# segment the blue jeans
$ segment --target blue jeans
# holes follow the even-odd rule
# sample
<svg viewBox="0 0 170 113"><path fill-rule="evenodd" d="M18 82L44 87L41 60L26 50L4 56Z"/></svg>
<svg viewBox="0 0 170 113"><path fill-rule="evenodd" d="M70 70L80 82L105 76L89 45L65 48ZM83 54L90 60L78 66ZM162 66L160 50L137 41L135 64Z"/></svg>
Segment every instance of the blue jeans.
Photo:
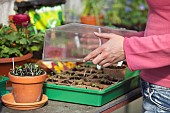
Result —
<svg viewBox="0 0 170 113"><path fill-rule="evenodd" d="M143 113L170 113L170 88L168 88L160 86L153 84L152 84L141 79L141 86L143 98Z"/></svg>

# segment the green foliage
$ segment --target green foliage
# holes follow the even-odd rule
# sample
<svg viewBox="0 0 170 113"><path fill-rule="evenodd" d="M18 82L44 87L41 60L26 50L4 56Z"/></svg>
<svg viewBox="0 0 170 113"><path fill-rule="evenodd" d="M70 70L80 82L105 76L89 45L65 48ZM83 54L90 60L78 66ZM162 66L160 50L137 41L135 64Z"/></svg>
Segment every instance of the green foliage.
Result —
<svg viewBox="0 0 170 113"><path fill-rule="evenodd" d="M141 30L145 27L146 22L147 18L147 14L148 8L146 3L145 0L115 0L109 4L109 8L106 12L105 21L104 19L105 24L110 25L116 25L130 29Z"/></svg>
<svg viewBox="0 0 170 113"><path fill-rule="evenodd" d="M90 16L98 16L101 12L103 6L104 0L83 0L83 9L84 7L82 15L87 16L87 15Z"/></svg>
<svg viewBox="0 0 170 113"><path fill-rule="evenodd" d="M16 66L14 70L13 68L11 71L11 74L17 76L38 76L43 74L46 72L44 70L40 68L38 64L32 63L30 63L26 64L28 63L24 64L24 66Z"/></svg>
<svg viewBox="0 0 170 113"><path fill-rule="evenodd" d="M0 82L5 79L5 77L1 75L0 76Z"/></svg>
<svg viewBox="0 0 170 113"><path fill-rule="evenodd" d="M83 0L83 9L82 16L95 16L96 18L97 23L99 26L99 16L103 15L102 14L102 12L104 1L105 0Z"/></svg>
<svg viewBox="0 0 170 113"><path fill-rule="evenodd" d="M0 25L1 26L0 31L0 58L8 58L22 56L30 52L37 51L41 49L43 45L44 33L37 33L35 34L23 29L22 31L17 31L10 27L11 26Z"/></svg>

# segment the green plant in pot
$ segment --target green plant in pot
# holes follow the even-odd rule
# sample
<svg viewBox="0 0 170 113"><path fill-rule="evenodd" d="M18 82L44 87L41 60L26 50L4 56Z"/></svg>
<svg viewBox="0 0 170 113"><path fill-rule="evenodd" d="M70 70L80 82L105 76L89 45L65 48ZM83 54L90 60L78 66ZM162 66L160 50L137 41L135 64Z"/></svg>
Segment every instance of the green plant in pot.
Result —
<svg viewBox="0 0 170 113"><path fill-rule="evenodd" d="M8 73L12 67L12 59L13 59L16 65L21 65L27 62L26 60L30 59L33 55L32 52L35 51L40 51L38 50L42 49L43 43L44 33L39 33L41 32L35 33L31 32L30 29L34 27L30 24L30 19L28 15L24 14L16 14L15 16L14 14L12 21L16 28L12 28L9 24L9 26L2 25L1 23L0 28L0 67L1 69L0 74L3 75L8 75Z"/></svg>
<svg viewBox="0 0 170 113"><path fill-rule="evenodd" d="M33 63L27 63L23 65L25 66L17 66L9 72L9 80L12 82L13 94L15 101L15 102L20 103L31 103L36 102L41 100L42 92L42 90L43 84L46 78L46 72L42 69L37 64Z"/></svg>
<svg viewBox="0 0 170 113"><path fill-rule="evenodd" d="M104 0L83 0L82 4L83 6L83 10L81 16L81 23L86 24L97 25L101 25L102 17L103 17L102 12L103 7L104 3Z"/></svg>
<svg viewBox="0 0 170 113"><path fill-rule="evenodd" d="M146 19L147 21L148 8L145 0L113 0L115 1L110 1L108 4L108 8L106 12L106 14L104 20L105 25L110 26L114 25L115 26L120 28L125 28L133 30L139 30L137 31L143 30L145 29Z"/></svg>

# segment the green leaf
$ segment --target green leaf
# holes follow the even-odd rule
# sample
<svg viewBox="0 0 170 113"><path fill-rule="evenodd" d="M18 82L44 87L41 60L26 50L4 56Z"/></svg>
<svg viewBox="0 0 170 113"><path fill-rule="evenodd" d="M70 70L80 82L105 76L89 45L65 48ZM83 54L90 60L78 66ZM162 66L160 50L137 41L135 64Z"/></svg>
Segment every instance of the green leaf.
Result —
<svg viewBox="0 0 170 113"><path fill-rule="evenodd" d="M23 38L22 39L15 41L18 43L23 44L27 44L27 39Z"/></svg>
<svg viewBox="0 0 170 113"><path fill-rule="evenodd" d="M32 46L31 49L33 51L38 51L40 48L37 46Z"/></svg>

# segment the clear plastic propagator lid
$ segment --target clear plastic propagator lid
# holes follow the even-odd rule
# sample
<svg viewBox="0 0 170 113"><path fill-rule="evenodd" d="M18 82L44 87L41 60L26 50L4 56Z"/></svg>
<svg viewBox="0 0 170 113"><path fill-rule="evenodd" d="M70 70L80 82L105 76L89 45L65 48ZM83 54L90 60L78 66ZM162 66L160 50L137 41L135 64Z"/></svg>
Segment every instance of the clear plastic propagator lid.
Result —
<svg viewBox="0 0 170 113"><path fill-rule="evenodd" d="M111 33L113 33L124 36L125 33L130 32L135 32L133 31L122 29L114 29L109 27L105 27L90 25L74 23L70 23L72 24L68 24L60 26L55 28L47 29L45 33L44 45L43 56L43 60L45 61L49 60L50 61L57 60L64 61L68 61L81 62L85 56L93 50L96 48L90 48L94 46L97 48L99 45L100 47L101 42L105 42L104 41L103 39L100 39L94 35L94 32Z"/></svg>

